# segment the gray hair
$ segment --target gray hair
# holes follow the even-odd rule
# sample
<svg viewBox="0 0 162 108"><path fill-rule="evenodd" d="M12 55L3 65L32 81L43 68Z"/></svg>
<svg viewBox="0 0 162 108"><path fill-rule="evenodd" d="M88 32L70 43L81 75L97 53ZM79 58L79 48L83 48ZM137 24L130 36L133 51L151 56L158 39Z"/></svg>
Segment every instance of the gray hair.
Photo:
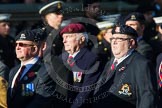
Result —
<svg viewBox="0 0 162 108"><path fill-rule="evenodd" d="M76 39L79 40L83 35L85 38L87 43L88 41L88 36L87 32L82 32L84 33L76 33L80 36Z"/></svg>

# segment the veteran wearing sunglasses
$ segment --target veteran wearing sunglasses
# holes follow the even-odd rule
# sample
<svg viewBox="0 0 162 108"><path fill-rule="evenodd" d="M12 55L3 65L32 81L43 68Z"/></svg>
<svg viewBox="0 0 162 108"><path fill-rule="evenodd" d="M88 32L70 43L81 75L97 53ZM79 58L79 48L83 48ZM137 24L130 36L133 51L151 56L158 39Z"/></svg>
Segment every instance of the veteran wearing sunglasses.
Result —
<svg viewBox="0 0 162 108"><path fill-rule="evenodd" d="M40 58L40 53L42 49L43 51L45 47L42 47L42 43L45 38L41 29L37 29L35 30L27 30L23 31L18 35L16 37L16 53L17 57L21 62L21 64L15 67L10 71L9 80L9 84L7 96L7 100L8 108L51 108L52 106L51 96L54 90L54 84L53 80L49 77L48 73L45 69L41 59ZM51 86L50 87L50 88L47 87Z"/></svg>
<svg viewBox="0 0 162 108"><path fill-rule="evenodd" d="M107 106L111 108L121 108L119 107L128 108L155 108L156 106L156 88L155 75L152 75L155 73L151 66L149 61L136 51L135 48L137 47L137 43L136 39L138 35L136 31L132 28L128 26L124 25L120 25L113 28L112 33L112 38L110 38L112 52L114 56L107 64L104 70L99 79L98 84L101 84L95 92L94 96L94 100L93 107L95 108L99 108L97 107L103 108Z"/></svg>

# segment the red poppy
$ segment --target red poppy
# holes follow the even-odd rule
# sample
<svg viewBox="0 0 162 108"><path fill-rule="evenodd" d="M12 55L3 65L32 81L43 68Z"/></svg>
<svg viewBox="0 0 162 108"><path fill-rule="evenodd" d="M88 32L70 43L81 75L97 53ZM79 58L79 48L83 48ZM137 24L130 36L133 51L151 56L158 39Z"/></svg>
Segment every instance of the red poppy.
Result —
<svg viewBox="0 0 162 108"><path fill-rule="evenodd" d="M34 72L29 72L28 75L28 77L32 77L36 75L35 74Z"/></svg>

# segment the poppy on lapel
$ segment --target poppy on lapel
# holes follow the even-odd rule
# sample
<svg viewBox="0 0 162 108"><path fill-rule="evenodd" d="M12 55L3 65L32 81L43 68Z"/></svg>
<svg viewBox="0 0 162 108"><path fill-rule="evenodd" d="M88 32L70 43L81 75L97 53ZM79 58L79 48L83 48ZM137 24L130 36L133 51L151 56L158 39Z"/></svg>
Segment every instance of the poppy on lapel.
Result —
<svg viewBox="0 0 162 108"><path fill-rule="evenodd" d="M27 75L29 78L34 77L36 75L35 72L31 71L33 72L29 72Z"/></svg>

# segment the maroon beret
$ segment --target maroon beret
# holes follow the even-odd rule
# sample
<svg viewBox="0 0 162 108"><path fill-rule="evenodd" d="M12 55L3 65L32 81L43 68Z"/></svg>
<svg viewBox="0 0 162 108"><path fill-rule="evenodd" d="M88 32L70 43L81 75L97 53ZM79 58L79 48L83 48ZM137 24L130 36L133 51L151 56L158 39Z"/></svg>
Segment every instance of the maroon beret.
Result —
<svg viewBox="0 0 162 108"><path fill-rule="evenodd" d="M70 24L66 26L61 30L60 35L63 35L65 33L81 33L86 32L86 30L84 26L81 24L77 23L73 24L75 23L71 24Z"/></svg>

